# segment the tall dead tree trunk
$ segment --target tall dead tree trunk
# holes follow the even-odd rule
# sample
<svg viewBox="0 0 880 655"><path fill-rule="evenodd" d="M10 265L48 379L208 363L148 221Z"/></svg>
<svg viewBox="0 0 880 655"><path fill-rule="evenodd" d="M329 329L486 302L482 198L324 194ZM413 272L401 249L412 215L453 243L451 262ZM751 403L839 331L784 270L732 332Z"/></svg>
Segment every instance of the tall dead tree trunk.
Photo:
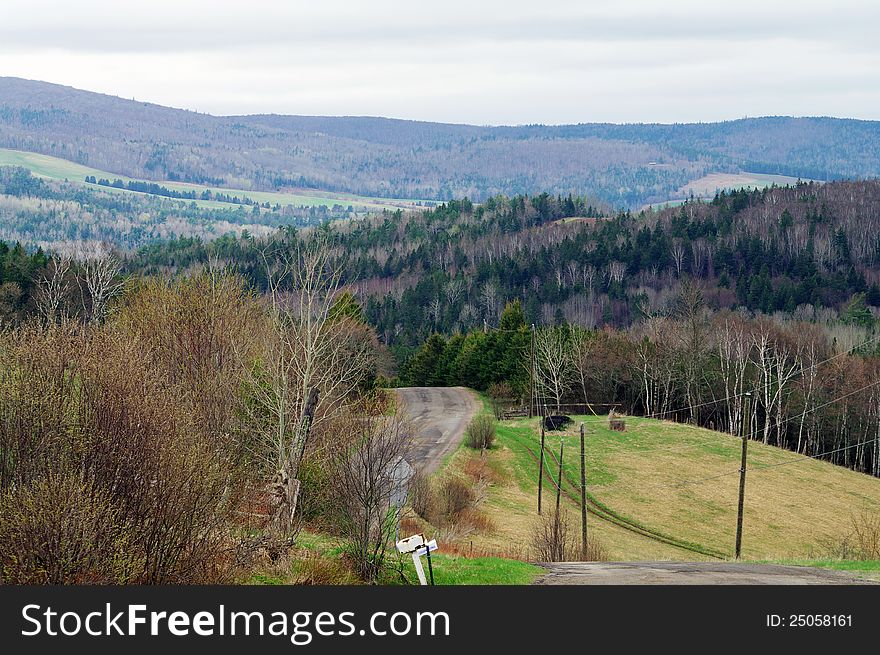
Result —
<svg viewBox="0 0 880 655"><path fill-rule="evenodd" d="M270 485L270 500L272 508L272 522L277 531L283 535L289 534L293 529L295 516L301 485L298 474L311 428L315 410L318 400L318 390L313 387L309 391L301 421L291 445L289 452L275 478Z"/></svg>

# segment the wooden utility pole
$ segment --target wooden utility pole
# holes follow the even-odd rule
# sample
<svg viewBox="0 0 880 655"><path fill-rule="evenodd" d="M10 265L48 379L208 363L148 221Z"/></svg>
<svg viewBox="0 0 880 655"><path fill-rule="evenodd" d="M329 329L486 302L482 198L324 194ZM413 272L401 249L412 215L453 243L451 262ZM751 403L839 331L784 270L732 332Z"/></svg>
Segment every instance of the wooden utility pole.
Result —
<svg viewBox="0 0 880 655"><path fill-rule="evenodd" d="M531 344L530 367L530 392L529 419L534 416L536 408L535 404L536 388L536 363L535 359L536 353L536 340L535 325L534 322L531 326Z"/></svg>
<svg viewBox="0 0 880 655"><path fill-rule="evenodd" d="M751 392L747 392L745 396L744 426L743 428L740 476L738 506L735 551L735 558L739 559L741 555L742 534L743 520L747 455L748 443L751 432Z"/></svg>
<svg viewBox="0 0 880 655"><path fill-rule="evenodd" d="M563 480L563 465L564 443L564 437L561 438L560 448L557 491L556 498L556 506L555 508L557 520L558 520L560 508L561 495Z"/></svg>
<svg viewBox="0 0 880 655"><path fill-rule="evenodd" d="M583 421L580 426L580 453L581 465L580 469L581 477L580 481L581 487L581 508L582 530L582 550L581 557L582 561L586 561L587 557L587 517L586 494L586 474L585 469L586 465L585 454L585 424Z"/></svg>
<svg viewBox="0 0 880 655"><path fill-rule="evenodd" d="M537 504L538 510L538 514L541 515L542 511L542 488L543 472L544 460L545 438L545 430L543 418L541 420L541 440L540 444L539 467L538 494Z"/></svg>

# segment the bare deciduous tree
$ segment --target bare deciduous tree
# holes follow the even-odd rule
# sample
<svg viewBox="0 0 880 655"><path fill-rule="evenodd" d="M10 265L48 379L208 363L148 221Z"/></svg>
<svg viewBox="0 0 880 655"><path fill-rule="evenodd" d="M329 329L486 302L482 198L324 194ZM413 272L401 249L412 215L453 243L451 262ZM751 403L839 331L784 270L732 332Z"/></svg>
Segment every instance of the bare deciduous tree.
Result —
<svg viewBox="0 0 880 655"><path fill-rule="evenodd" d="M654 417L665 417L670 410L674 391L674 385L677 379L676 362L676 354L671 345L670 333L673 329L668 319L661 317L651 317L633 334L637 340L635 349L638 372L642 380L642 388L647 415Z"/></svg>
<svg viewBox="0 0 880 655"><path fill-rule="evenodd" d="M675 239L671 247L671 255L672 255L676 270L676 274L680 277L683 271L685 253L685 249L680 239Z"/></svg>
<svg viewBox="0 0 880 655"><path fill-rule="evenodd" d="M624 263L617 261L613 261L608 264L608 276L609 282L621 283L624 277L626 270L626 266Z"/></svg>
<svg viewBox="0 0 880 655"><path fill-rule="evenodd" d="M786 344L782 330L769 319L760 319L753 335L755 347L755 363L760 373L759 397L764 413L763 443L769 443L771 424L775 426L777 434L777 445L781 445L782 438L781 429L783 422L783 403L789 384L799 373L798 357L794 356L794 349L789 353L789 347L793 344Z"/></svg>
<svg viewBox="0 0 880 655"><path fill-rule="evenodd" d="M481 290L480 297L481 303L483 307L485 319L492 325L496 319L498 314L498 292L497 285L492 281L487 281L483 286Z"/></svg>
<svg viewBox="0 0 880 655"><path fill-rule="evenodd" d="M335 493L338 527L346 541L346 549L359 576L366 581L375 583L384 566L387 546L393 537L396 523L396 509L392 504L392 496L408 483L402 471L409 468L405 461L411 441L402 423L394 418L382 417L365 419L350 417L339 425L340 439L343 445L342 451L337 459L339 463L333 479Z"/></svg>
<svg viewBox="0 0 880 655"><path fill-rule="evenodd" d="M558 412L561 407L562 401L571 384L573 371L570 347L565 329L555 327L548 327L537 331L535 338L536 383L542 396L553 400Z"/></svg>
<svg viewBox="0 0 880 655"><path fill-rule="evenodd" d="M80 289L85 313L91 323L99 323L103 321L107 314L109 303L122 290L123 282L120 277L121 267L120 263L115 257L100 246L96 246L80 253L81 258L82 278ZM85 289L81 288L84 283Z"/></svg>
<svg viewBox="0 0 880 655"><path fill-rule="evenodd" d="M698 422L703 377L705 370L705 363L709 348L709 324L707 311L700 286L695 282L688 280L683 285L676 303L676 312L680 321L677 333L681 358L681 377L684 384L685 398L687 402L691 421Z"/></svg>
<svg viewBox="0 0 880 655"><path fill-rule="evenodd" d="M250 399L243 406L257 435L255 450L272 477L271 492L276 501L274 514L277 527L283 531L290 526L298 497L298 471L311 427L341 412L344 408L350 394L375 366L375 348L369 328L351 317L333 314L334 301L340 289L341 269L332 259L329 244L324 237L317 236L289 251L264 256L268 273L271 307L265 333L265 351L259 364L247 368L246 383ZM310 407L319 398L320 406ZM310 408L312 416L305 418Z"/></svg>
<svg viewBox="0 0 880 655"><path fill-rule="evenodd" d="M70 257L66 255L61 255L52 258L49 269L49 274L41 279L38 283L38 291L36 297L37 307L41 317L45 322L50 323L64 322L69 317L69 310L67 306L67 299L69 295L70 287L67 277L70 267Z"/></svg>
<svg viewBox="0 0 880 655"><path fill-rule="evenodd" d="M750 362L751 340L742 322L728 316L718 330L718 351L720 372L723 381L728 410L728 429L731 434L738 435L742 427L744 407L744 393L746 389L746 373Z"/></svg>
<svg viewBox="0 0 880 655"><path fill-rule="evenodd" d="M447 284L445 290L446 296L449 306L455 307L461 298L462 298L465 291L465 284L463 280L459 278L452 278Z"/></svg>

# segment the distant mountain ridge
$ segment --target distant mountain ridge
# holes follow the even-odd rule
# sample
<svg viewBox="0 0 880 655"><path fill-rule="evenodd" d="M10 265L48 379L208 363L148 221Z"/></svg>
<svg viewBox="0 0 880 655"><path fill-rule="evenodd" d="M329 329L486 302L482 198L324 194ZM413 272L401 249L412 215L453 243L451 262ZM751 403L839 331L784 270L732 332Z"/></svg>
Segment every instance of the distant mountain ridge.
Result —
<svg viewBox="0 0 880 655"><path fill-rule="evenodd" d="M478 201L497 194L513 195L523 193L588 194L615 207L633 207L670 198L686 184L709 173L747 171L823 180L880 177L880 122L833 118L760 117L717 123L675 124L623 124L591 123L553 126L535 125L490 127L367 117L284 116L280 115L216 116L17 78L0 77L0 146L48 154L123 175L154 180L178 180L248 189L279 190L303 187L384 197L442 199L467 196Z"/></svg>

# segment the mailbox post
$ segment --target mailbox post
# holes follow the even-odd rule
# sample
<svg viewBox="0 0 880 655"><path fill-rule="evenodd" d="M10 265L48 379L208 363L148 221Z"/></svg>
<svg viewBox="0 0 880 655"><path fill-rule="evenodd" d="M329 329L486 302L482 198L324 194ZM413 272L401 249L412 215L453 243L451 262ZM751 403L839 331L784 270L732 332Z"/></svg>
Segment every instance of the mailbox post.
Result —
<svg viewBox="0 0 880 655"><path fill-rule="evenodd" d="M437 550L438 546L435 540L426 541L424 535L419 534L397 541L396 546L399 552L403 554L411 554L418 577L422 586L429 585L421 561L421 556L426 556L428 563L430 579L430 584L434 585L433 570L430 555L431 551Z"/></svg>

